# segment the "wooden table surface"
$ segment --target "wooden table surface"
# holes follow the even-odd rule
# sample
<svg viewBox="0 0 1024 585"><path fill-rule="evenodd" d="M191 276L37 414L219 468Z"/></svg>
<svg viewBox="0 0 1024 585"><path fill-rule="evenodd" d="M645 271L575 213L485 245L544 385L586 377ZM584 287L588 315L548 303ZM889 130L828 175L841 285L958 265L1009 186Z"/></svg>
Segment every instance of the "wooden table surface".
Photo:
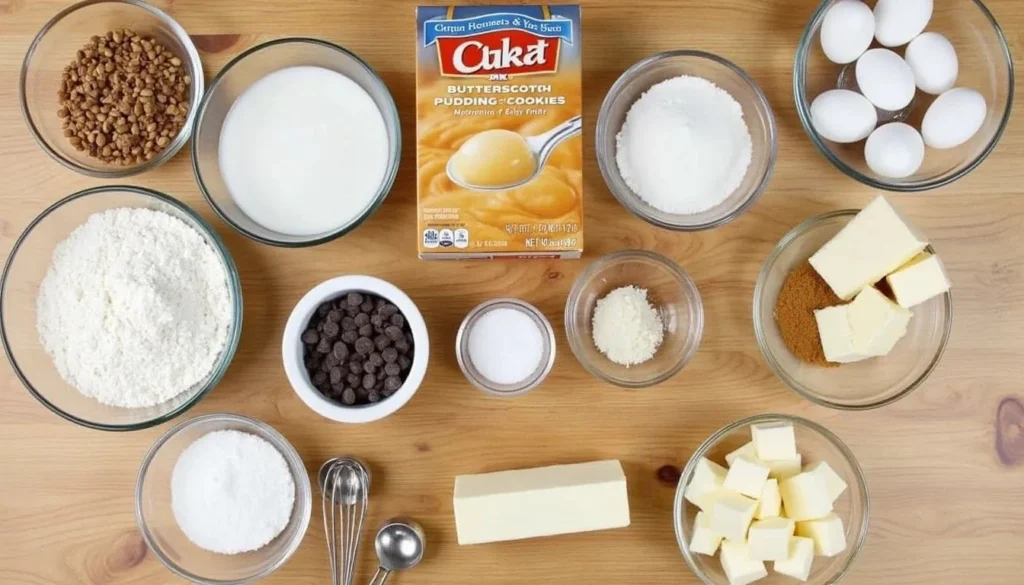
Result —
<svg viewBox="0 0 1024 585"><path fill-rule="evenodd" d="M1014 119L997 150L980 169L952 186L925 195L892 197L941 251L955 285L955 327L944 361L925 386L897 404L872 412L846 413L813 406L788 390L770 371L755 345L750 305L756 276L768 251L787 230L811 214L865 204L876 194L832 168L803 134L790 97L792 60L803 23L815 7L815 0L597 0L584 3L586 254L582 261L427 263L416 260L413 130L414 5L412 1L158 0L197 39L209 78L239 51L273 37L305 35L341 43L367 59L382 75L400 106L406 139L398 180L384 207L359 230L341 239L312 249L280 250L247 240L216 219L198 192L185 151L160 169L129 181L166 192L194 206L222 234L240 269L245 301L244 330L239 350L220 387L182 418L225 410L260 418L284 432L313 471L329 456L354 452L372 463L376 477L367 532L393 514L421 518L429 535L428 558L413 572L396 577L396 584L427 584L697 583L677 549L672 526L673 474L712 431L743 416L771 411L804 415L831 428L852 448L866 472L872 496L871 536L846 582L852 585L1011 585L1024 580L1024 359L1024 197L1024 121ZM591 146L594 119L604 94L624 68L650 53L680 47L702 48L733 59L759 80L779 117L781 154L770 189L749 212L726 227L699 235L656 230L629 215L606 191ZM35 402L6 366L0 368L0 584L179 584L146 549L133 517L133 490L138 464L151 443L171 425L128 434L93 432L65 422ZM414 399L397 416L360 428L327 422L304 406L289 387L280 362L279 341L288 312L305 291L324 279L349 272L383 277L408 291L425 313L433 343L427 379ZM628 392L597 382L576 362L563 339L562 306L574 278L593 258L631 246L656 250L676 259L693 275L705 300L705 337L694 362L677 377L653 391ZM624 530L461 549L456 543L451 498L455 474L617 457L627 469L633 525ZM57 198L101 182L73 174L48 158L31 138L18 110L17 73L35 31L67 2L63 0L0 0L0 253L5 257L26 223ZM560 346L552 375L542 388L515 401L491 398L470 387L458 370L452 346L461 318L478 303L501 294L520 297L541 307L556 328ZM266 583L298 585L330 582L323 530L316 514L299 552ZM1024 19L1017 0L990 0L1017 56L1024 54ZM367 547L359 565L367 580L374 561Z"/></svg>

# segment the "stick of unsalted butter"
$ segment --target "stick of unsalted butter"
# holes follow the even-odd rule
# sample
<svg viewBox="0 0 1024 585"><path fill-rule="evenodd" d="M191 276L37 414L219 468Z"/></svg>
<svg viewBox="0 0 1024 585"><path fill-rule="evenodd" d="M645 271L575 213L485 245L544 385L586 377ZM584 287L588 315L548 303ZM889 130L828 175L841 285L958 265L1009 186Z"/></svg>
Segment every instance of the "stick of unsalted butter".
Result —
<svg viewBox="0 0 1024 585"><path fill-rule="evenodd" d="M948 291L951 285L947 275L938 256L933 255L927 252L922 252L900 269L889 275L886 279L899 305L905 308L910 308Z"/></svg>
<svg viewBox="0 0 1024 585"><path fill-rule="evenodd" d="M927 242L906 223L884 197L880 196L861 211L843 229L808 259L811 265L841 299L850 300L866 287L879 281L925 249Z"/></svg>
<svg viewBox="0 0 1024 585"><path fill-rule="evenodd" d="M459 476L455 479L454 510L459 545L464 545L513 540L624 527L630 524L629 508L625 475L618 460L607 460L594 462Z"/></svg>

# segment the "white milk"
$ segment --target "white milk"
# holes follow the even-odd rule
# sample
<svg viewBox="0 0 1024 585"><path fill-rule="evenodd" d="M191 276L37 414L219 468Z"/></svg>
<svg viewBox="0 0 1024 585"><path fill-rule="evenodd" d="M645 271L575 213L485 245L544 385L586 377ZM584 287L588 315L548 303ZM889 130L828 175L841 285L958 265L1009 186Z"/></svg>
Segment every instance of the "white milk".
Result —
<svg viewBox="0 0 1024 585"><path fill-rule="evenodd" d="M236 204L255 222L270 230L295 236L308 236L334 230L355 220L372 202L385 177L389 154L388 136L383 116L368 93L348 77L327 69L311 66L298 66L276 71L258 80L235 101L224 121L219 142L219 162L222 176Z"/></svg>

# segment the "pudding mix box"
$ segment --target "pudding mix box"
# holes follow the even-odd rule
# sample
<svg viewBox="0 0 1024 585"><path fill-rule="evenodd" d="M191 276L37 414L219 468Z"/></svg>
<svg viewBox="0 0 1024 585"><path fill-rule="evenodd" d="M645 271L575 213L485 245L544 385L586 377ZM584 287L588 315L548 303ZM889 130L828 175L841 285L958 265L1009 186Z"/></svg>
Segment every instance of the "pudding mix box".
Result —
<svg viewBox="0 0 1024 585"><path fill-rule="evenodd" d="M579 5L517 5L513 6L434 6L417 8L417 86L416 129L419 257L426 259L509 258L579 258L583 247L582 125L580 12Z"/></svg>

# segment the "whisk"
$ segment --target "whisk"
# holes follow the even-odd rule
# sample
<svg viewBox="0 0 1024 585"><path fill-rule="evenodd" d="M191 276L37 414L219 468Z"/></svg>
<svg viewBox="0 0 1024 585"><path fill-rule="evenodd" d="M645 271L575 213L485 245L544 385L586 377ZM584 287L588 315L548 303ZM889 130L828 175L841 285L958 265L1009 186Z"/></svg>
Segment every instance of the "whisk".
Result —
<svg viewBox="0 0 1024 585"><path fill-rule="evenodd" d="M357 556L360 543L362 526L368 507L368 495L370 484L370 475L367 467L360 460L350 457L341 457L328 460L321 467L319 473L319 482L321 489L324 526L326 535L333 585L352 585Z"/></svg>

